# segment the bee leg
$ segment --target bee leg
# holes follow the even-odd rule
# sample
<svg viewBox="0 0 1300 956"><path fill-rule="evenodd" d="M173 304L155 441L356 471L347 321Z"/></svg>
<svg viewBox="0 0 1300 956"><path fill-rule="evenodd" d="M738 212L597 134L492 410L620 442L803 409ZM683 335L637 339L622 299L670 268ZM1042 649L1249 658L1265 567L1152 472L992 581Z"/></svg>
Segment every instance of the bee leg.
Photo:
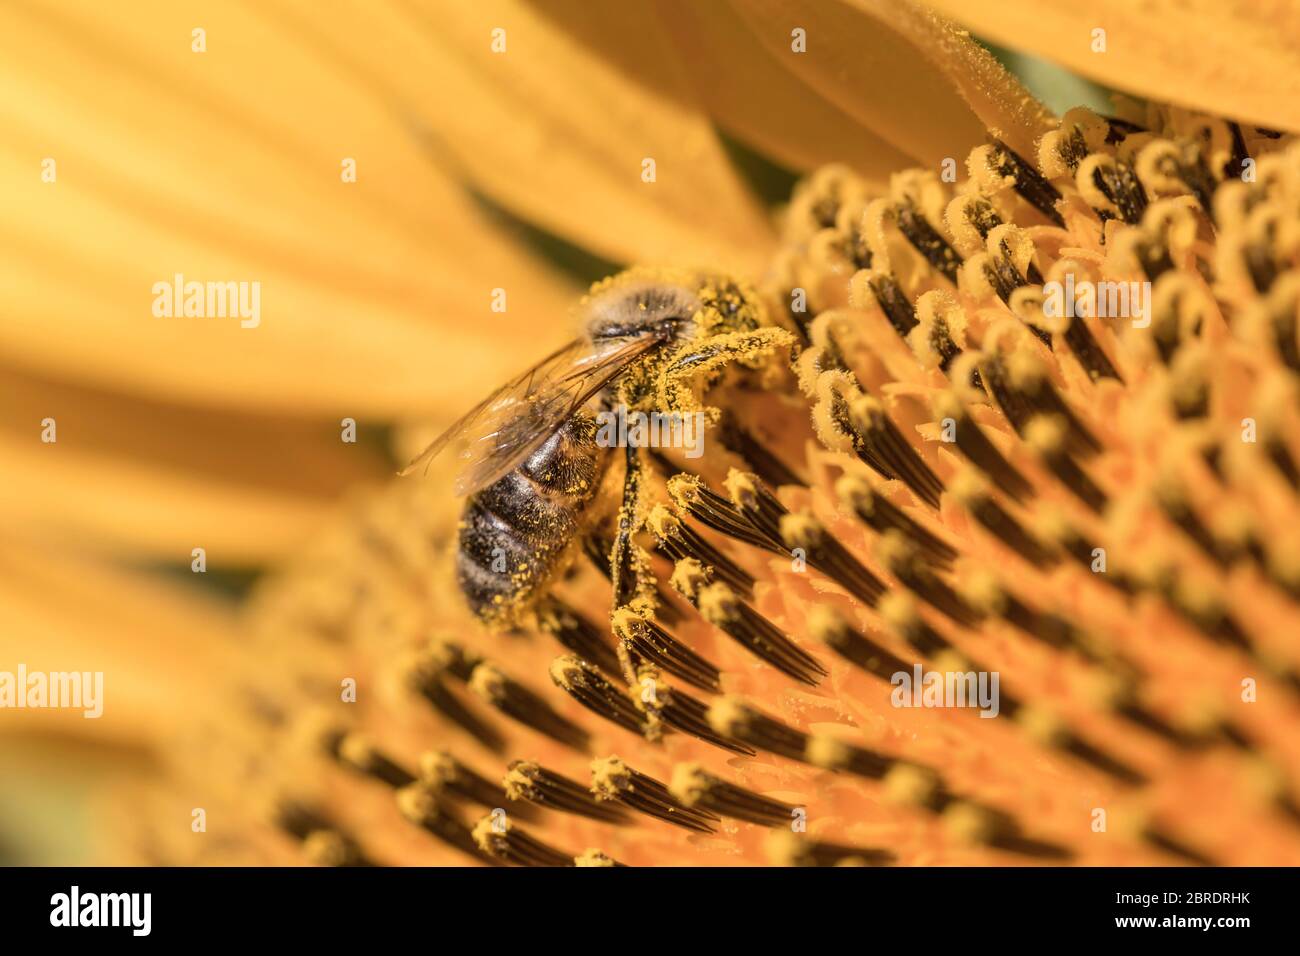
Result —
<svg viewBox="0 0 1300 956"><path fill-rule="evenodd" d="M616 534L610 554L611 579L614 591L614 608L624 607L638 597L647 597L654 593L654 580L651 574L648 555L633 542L633 536L638 529L643 471L643 460L638 447L629 442L625 450L626 463L622 502L619 510Z"/></svg>
<svg viewBox="0 0 1300 956"><path fill-rule="evenodd" d="M700 374L715 371L732 362L754 363L762 354L781 348L791 348L795 343L794 337L784 329L769 327L746 332L726 333L708 338L696 349L678 357L662 372L658 385L660 402L668 409L679 411L694 411L698 406L693 384Z"/></svg>

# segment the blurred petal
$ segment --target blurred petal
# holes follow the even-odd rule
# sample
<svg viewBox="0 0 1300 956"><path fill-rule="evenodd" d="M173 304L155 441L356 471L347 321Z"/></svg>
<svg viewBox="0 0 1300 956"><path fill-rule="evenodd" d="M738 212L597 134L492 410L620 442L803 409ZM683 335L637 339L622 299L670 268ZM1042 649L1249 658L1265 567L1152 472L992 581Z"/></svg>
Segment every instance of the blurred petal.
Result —
<svg viewBox="0 0 1300 956"><path fill-rule="evenodd" d="M718 124L734 136L793 169L808 171L829 163L844 163L883 184L891 173L911 162L908 156L809 87L753 35L748 25L726 3L695 3L688 0L666 0L657 5L691 75L695 91ZM625 35L593 37L598 47L631 71L644 62L636 45ZM581 31L580 20L573 27Z"/></svg>
<svg viewBox="0 0 1300 956"><path fill-rule="evenodd" d="M108 550L132 558L188 564L192 548L205 547L214 566L255 563L281 556L303 541L338 495L354 484L391 474L391 466L364 439L374 423L358 421L359 443L343 443L338 422L311 424L291 419L161 405L80 387L52 384L6 369L0 371L0 471L0 524L16 535L60 542L70 547ZM41 442L41 421L55 419L57 442Z"/></svg>
<svg viewBox="0 0 1300 956"><path fill-rule="evenodd" d="M922 163L936 164L945 158L960 158L985 138L987 128L1026 156L1051 119L1046 112L991 56L964 33L907 0L732 0L732 5L771 53L808 85L875 134ZM791 51L791 31L798 26L807 32L807 52L799 54Z"/></svg>
<svg viewBox="0 0 1300 956"><path fill-rule="evenodd" d="M134 392L220 405L365 414L455 411L510 369L498 344L526 334L554 342L565 336L572 288L520 250L431 162L393 102L254 8L159 1L136 4L129 19L107 5L34 4L0 8L0 119L7 132L0 146L0 185L7 214L0 226L0 347L21 364ZM154 318L152 286L179 273L190 280L261 282L261 325L241 330L237 319ZM41 182L41 163L46 156L58 162L56 183ZM208 52L191 52L191 29L206 28ZM507 313L489 311L494 288L509 292ZM357 182L342 181L343 158L357 160Z"/></svg>
<svg viewBox="0 0 1300 956"><path fill-rule="evenodd" d="M80 709L6 709L0 733L18 735L36 733L84 738L98 746L155 747L165 742L187 715L209 713L228 705L229 687L237 672L235 630L231 613L224 605L198 598L197 593L157 583L144 575L116 570L96 562L65 557L7 539L0 543L0 668L13 673L21 662L28 671L103 671L103 714L88 720Z"/></svg>
<svg viewBox="0 0 1300 956"><path fill-rule="evenodd" d="M651 10L619 4L592 4L569 0L547 5L549 13L563 12L566 24L580 17L593 29L635 37L636 51L654 85L648 87L596 55L521 0L477 0L473 3L343 4L332 6L329 18L316 16L316 4L301 1L272 4L294 31L387 96L391 106L423 121L438 153L487 194L519 216L611 260L758 268L771 246L771 233L765 216L737 176L705 115L696 105L665 30ZM505 53L492 53L493 29L505 30ZM655 159L656 181L642 182L642 162Z"/></svg>
<svg viewBox="0 0 1300 956"><path fill-rule="evenodd" d="M930 5L1006 47L1031 51L1120 90L1271 127L1300 131L1300 7L1293 3L1237 4L1208 0L1150 0L1141 4L1120 0L1099 0L1084 4L1062 0L1000 0L996 3L970 3L965 0L930 0ZM1093 52L1093 30L1105 29L1106 52Z"/></svg>

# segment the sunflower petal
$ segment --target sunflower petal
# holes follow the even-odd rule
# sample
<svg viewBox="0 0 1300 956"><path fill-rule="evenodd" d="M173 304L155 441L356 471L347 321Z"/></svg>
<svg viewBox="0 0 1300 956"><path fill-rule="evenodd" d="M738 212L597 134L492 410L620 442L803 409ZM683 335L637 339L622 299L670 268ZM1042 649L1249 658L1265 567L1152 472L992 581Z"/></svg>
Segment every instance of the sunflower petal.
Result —
<svg viewBox="0 0 1300 956"><path fill-rule="evenodd" d="M130 391L200 403L316 412L344 405L360 414L455 410L507 368L492 337L563 339L572 288L519 248L436 168L389 101L247 9L157 2L126 23L105 7L6 5L0 12L0 114L6 129L0 160L6 217L0 227L0 306L8 318L0 329L0 346L29 366ZM240 329L236 320L158 319L150 314L153 285L179 273L191 280L260 282L262 313L257 329ZM206 23L209 52L191 52L190 30ZM508 312L490 309L495 288L508 290ZM40 179L45 157L57 162L55 182ZM356 183L344 181L343 159L357 160Z"/></svg>
<svg viewBox="0 0 1300 956"><path fill-rule="evenodd" d="M186 591L96 561L54 554L6 539L0 543L0 657L7 672L25 664L28 673L58 671L103 672L102 716L88 720L78 708L6 710L2 726L5 734L53 734L82 737L104 747L152 748L163 744L185 716L213 712L229 704L229 682L238 676L234 618L230 609Z"/></svg>
<svg viewBox="0 0 1300 956"><path fill-rule="evenodd" d="M962 157L991 130L1015 148L1029 155L1036 140L1047 128L1050 116L996 61L965 34L907 0L732 0L732 5L767 48L803 81L867 128L917 160L935 165L946 157ZM798 27L806 31L806 53L791 52L791 31Z"/></svg>
<svg viewBox="0 0 1300 956"><path fill-rule="evenodd" d="M692 3L685 0L667 0L659 5L662 19L682 53L682 61L692 77L695 90L715 120L732 135L793 169L808 171L832 162L850 165L869 178L884 183L892 172L909 164L908 156L812 89L785 67L757 38L736 12L724 3ZM611 57L630 67L640 61L639 51L623 36L595 37Z"/></svg>
<svg viewBox="0 0 1300 956"><path fill-rule="evenodd" d="M1293 4L1236 4L1205 0L1150 0L1141 4L1118 0L1098 0L1084 4L1065 0L1000 0L996 3L972 4L963 0L930 0L930 5L993 40L1011 48L1033 52L1116 89L1275 128L1300 131L1300 10ZM1105 52L1094 52L1094 30L1105 30Z"/></svg>
<svg viewBox="0 0 1300 956"><path fill-rule="evenodd" d="M294 419L176 407L35 379L11 368L0 370L0 472L5 476L0 495L0 524L16 535L154 561L188 564L193 547L205 547L215 567L258 563L281 556L304 541L345 488L392 473L386 461L365 438L374 424L363 420L356 427L362 442L343 443L339 422L304 422ZM53 418L56 442L42 442L43 419Z"/></svg>
<svg viewBox="0 0 1300 956"><path fill-rule="evenodd" d="M275 3L274 10L305 40L383 92L391 107L426 127L435 155L515 214L611 260L683 264L707 262L730 268L755 269L770 249L771 233L764 215L733 170L715 132L695 102L667 35L651 10L569 1L548 5L546 17L521 0L490 0L463 4L416 2L335 7L328 18L316 17L313 3ZM580 14L597 30L607 20L636 38L640 58L656 83L652 90L587 50L547 17L561 13L569 24ZM643 160L655 160L655 182L643 181ZM493 30L503 30L504 52L493 53Z"/></svg>

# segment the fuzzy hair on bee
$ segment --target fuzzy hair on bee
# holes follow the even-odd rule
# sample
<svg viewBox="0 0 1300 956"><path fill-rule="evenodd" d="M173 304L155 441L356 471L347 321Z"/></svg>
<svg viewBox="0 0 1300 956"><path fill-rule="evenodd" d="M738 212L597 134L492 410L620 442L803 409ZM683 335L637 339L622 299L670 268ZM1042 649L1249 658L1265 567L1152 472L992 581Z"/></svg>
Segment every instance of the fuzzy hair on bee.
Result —
<svg viewBox="0 0 1300 956"><path fill-rule="evenodd" d="M448 429L402 472L409 474L453 446L464 463L456 488L467 497L460 524L456 563L458 584L472 611L489 626L510 627L520 623L580 550L584 539L615 518L606 571L614 587L614 606L654 603L655 584L646 553L634 541L644 517L643 450L630 440L625 448L623 470L611 469L611 449L599 439L595 415L610 411L696 415L711 426L721 420L721 410L706 405L703 398L731 366L756 370L772 355L795 344L792 334L769 323L757 294L740 283L718 274L636 268L596 283L580 303L581 335L497 390ZM621 481L621 505L612 507Z"/></svg>

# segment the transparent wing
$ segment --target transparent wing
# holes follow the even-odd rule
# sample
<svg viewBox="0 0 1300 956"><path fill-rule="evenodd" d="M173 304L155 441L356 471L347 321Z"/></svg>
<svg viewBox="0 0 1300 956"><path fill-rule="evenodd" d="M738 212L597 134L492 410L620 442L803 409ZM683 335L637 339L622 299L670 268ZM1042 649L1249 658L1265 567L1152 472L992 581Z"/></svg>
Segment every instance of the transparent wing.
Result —
<svg viewBox="0 0 1300 956"><path fill-rule="evenodd" d="M633 361L662 344L663 340L650 336L595 345L581 339L569 343L496 390L453 424L399 473L406 476L421 468L427 472L429 464L449 447L455 448L463 466L456 478L456 493L467 496L497 480L521 464L549 436Z"/></svg>

